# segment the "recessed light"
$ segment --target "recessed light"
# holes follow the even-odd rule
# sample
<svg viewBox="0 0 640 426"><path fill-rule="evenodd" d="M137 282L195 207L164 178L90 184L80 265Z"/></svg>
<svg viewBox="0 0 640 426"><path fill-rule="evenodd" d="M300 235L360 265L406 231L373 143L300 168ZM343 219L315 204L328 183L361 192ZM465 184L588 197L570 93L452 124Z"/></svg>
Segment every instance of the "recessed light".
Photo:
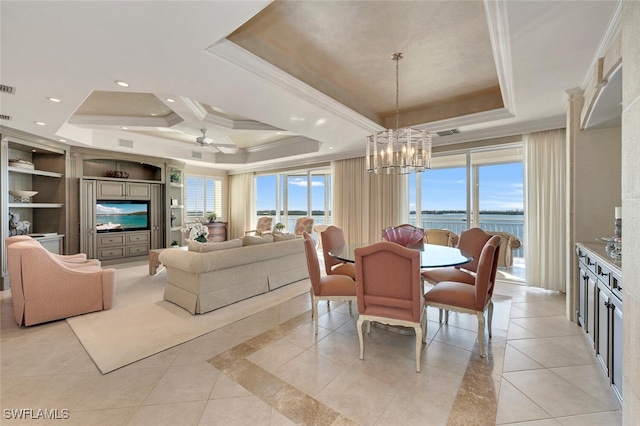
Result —
<svg viewBox="0 0 640 426"><path fill-rule="evenodd" d="M32 153L34 153L38 151L36 149L32 149Z"/></svg>
<svg viewBox="0 0 640 426"><path fill-rule="evenodd" d="M123 81L117 80L116 79L115 83L120 86L123 87L129 87L129 84Z"/></svg>
<svg viewBox="0 0 640 426"><path fill-rule="evenodd" d="M150 115L156 117L154 116L158 116L158 114L156 113L150 113Z"/></svg>
<svg viewBox="0 0 640 426"><path fill-rule="evenodd" d="M124 126L121 126L120 129L124 130L128 130L128 128Z"/></svg>
<svg viewBox="0 0 640 426"><path fill-rule="evenodd" d="M46 125L46 123L37 121L36 120L35 124L42 126Z"/></svg>
<svg viewBox="0 0 640 426"><path fill-rule="evenodd" d="M333 150L335 148L333 146L329 146L328 148L329 150Z"/></svg>
<svg viewBox="0 0 640 426"><path fill-rule="evenodd" d="M66 142L66 139L63 139L61 138L57 140L60 142Z"/></svg>
<svg viewBox="0 0 640 426"><path fill-rule="evenodd" d="M166 98L166 101L170 103L172 103L176 101L172 98Z"/></svg>
<svg viewBox="0 0 640 426"><path fill-rule="evenodd" d="M59 103L62 101L59 99L51 97L47 97L47 99L53 102Z"/></svg>

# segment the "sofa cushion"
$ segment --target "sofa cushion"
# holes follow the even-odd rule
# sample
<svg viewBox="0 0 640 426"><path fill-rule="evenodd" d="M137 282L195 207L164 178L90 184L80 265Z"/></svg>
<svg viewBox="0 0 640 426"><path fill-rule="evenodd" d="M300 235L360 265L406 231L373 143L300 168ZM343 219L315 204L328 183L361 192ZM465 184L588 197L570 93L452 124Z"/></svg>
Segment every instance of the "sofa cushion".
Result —
<svg viewBox="0 0 640 426"><path fill-rule="evenodd" d="M275 238L271 235L264 235L262 236L245 236L241 238L242 242L242 246L255 245L273 242Z"/></svg>
<svg viewBox="0 0 640 426"><path fill-rule="evenodd" d="M274 232L273 237L274 242L284 241L294 239L296 238L295 234L289 233L275 233Z"/></svg>
<svg viewBox="0 0 640 426"><path fill-rule="evenodd" d="M204 253L213 251L226 250L226 249L242 247L242 240L238 239L231 240L222 242L198 243L200 244L200 253Z"/></svg>
<svg viewBox="0 0 640 426"><path fill-rule="evenodd" d="M200 243L194 240L189 239L185 239L185 242L188 248L188 251L196 252L200 252L200 245L203 243Z"/></svg>

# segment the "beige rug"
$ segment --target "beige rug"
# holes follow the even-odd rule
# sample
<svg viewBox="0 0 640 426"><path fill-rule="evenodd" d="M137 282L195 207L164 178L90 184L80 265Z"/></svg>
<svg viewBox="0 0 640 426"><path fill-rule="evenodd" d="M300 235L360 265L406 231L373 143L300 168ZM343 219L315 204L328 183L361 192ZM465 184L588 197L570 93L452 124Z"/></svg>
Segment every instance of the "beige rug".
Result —
<svg viewBox="0 0 640 426"><path fill-rule="evenodd" d="M149 276L147 264L121 268L117 272L117 285L114 305L111 310L98 312L66 319L68 323L100 371L104 374L217 329L284 302L309 291L310 284L308 280L303 280L262 295L257 296L202 315L192 315L181 307L163 300L166 271L161 272L156 276Z"/></svg>

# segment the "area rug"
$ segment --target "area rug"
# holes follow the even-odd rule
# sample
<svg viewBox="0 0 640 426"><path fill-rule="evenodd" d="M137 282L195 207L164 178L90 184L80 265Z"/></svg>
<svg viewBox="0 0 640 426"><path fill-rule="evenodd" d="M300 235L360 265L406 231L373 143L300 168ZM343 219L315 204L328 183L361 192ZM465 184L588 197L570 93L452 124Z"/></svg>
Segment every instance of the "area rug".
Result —
<svg viewBox="0 0 640 426"><path fill-rule="evenodd" d="M202 315L193 315L175 304L162 300L166 278L166 270L155 276L148 276L148 266L144 264L131 267L120 268L117 272L117 285L114 305L111 310L92 313L67 319L68 323L81 343L100 371L104 374L200 336L277 305L309 291L310 285L309 280L303 280L262 295L256 296Z"/></svg>

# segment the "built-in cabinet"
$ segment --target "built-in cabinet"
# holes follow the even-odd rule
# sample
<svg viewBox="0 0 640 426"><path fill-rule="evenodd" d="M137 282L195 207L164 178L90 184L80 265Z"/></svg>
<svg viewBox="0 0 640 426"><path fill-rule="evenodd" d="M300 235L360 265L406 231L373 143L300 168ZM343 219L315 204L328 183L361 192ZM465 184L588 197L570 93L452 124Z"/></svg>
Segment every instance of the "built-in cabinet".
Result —
<svg viewBox="0 0 640 426"><path fill-rule="evenodd" d="M52 252L60 254L65 254L65 236L68 231L67 208L67 174L68 146L50 141L42 141L37 142L22 138L22 135L14 136L2 128L0 152L0 182L1 186L0 199L0 213L3 219L0 234L3 242L10 235L27 233L24 222L29 222L28 233L42 243L44 247ZM5 245L1 243L2 270L0 288L5 290L10 286L7 267ZM15 197L9 191L38 191L33 197ZM19 230L13 229L8 220L10 214L21 221Z"/></svg>
<svg viewBox="0 0 640 426"><path fill-rule="evenodd" d="M169 181L168 189L169 207L169 215L170 219L168 233L169 237L168 246L176 242L181 246L184 245L182 230L184 223L184 175L181 169L173 168L169 170L168 182Z"/></svg>
<svg viewBox="0 0 640 426"><path fill-rule="evenodd" d="M127 200L151 200L151 186L147 183L124 182L114 181L108 181L102 180L97 182L97 197L100 199L107 199L114 200L118 199Z"/></svg>
<svg viewBox="0 0 640 426"><path fill-rule="evenodd" d="M588 340L596 356L621 404L622 401L622 322L623 312L621 262L610 259L606 252L604 244L590 243L578 243L575 248L578 259L578 280L577 284L578 302L576 313L576 319L578 324L583 327Z"/></svg>

